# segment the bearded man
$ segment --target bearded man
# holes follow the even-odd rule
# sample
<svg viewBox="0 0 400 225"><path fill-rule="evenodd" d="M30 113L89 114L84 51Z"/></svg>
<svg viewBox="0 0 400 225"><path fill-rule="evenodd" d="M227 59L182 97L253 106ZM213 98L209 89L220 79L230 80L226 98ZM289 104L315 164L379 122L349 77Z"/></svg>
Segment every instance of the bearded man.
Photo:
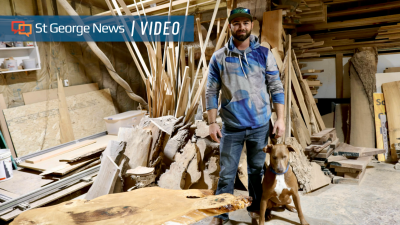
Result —
<svg viewBox="0 0 400 225"><path fill-rule="evenodd" d="M237 8L232 10L228 20L232 36L224 47L215 52L210 60L206 94L206 102L210 135L212 139L220 144L220 176L216 194L228 193L233 194L234 184L240 157L244 144L246 142L248 170L248 183L249 195L253 198L253 202L247 209L251 218L257 218L259 213L262 190L261 182L264 171L265 154L262 149L268 144L269 128L269 121L271 117L270 97L272 100L277 117L272 133L277 137L282 136L285 130L284 117L284 91L274 56L269 49L261 46L258 42L258 37L250 35L253 27L253 19L248 8ZM221 225L229 220L229 215L225 213L214 217L209 225ZM223 121L222 132L216 121L218 106L218 99L221 90L221 102L220 115Z"/></svg>

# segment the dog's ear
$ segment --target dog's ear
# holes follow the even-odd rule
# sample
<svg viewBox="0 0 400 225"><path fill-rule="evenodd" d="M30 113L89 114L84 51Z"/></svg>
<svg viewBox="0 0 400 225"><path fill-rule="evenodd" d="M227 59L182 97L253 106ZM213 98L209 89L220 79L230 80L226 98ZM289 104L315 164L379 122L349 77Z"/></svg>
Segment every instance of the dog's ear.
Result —
<svg viewBox="0 0 400 225"><path fill-rule="evenodd" d="M263 151L266 153L271 153L271 151L273 147L273 145L271 144L269 144L263 148Z"/></svg>
<svg viewBox="0 0 400 225"><path fill-rule="evenodd" d="M296 148L291 145L287 145L287 147L290 153L290 151L297 153L299 153L297 148Z"/></svg>

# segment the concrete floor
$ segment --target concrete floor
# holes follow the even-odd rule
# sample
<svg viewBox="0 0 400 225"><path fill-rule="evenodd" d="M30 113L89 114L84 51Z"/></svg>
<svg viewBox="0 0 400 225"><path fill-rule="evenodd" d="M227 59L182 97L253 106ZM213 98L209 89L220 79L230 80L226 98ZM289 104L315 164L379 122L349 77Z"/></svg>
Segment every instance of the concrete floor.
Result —
<svg viewBox="0 0 400 225"><path fill-rule="evenodd" d="M381 163L375 161L371 161L368 167L365 176L359 186L354 185L336 184L332 184L314 192L307 194L301 194L301 203L306 220L311 225L351 225L355 224L360 225L381 225L386 224L391 225L400 224L400 170L395 170L393 164ZM286 210L282 212L272 211L273 219L265 224L276 225L300 224L297 214ZM234 225L257 224L252 222L245 209L230 213L230 221L225 225ZM195 223L197 225L206 225L211 221L211 217ZM236 190L234 195L247 195L247 192Z"/></svg>

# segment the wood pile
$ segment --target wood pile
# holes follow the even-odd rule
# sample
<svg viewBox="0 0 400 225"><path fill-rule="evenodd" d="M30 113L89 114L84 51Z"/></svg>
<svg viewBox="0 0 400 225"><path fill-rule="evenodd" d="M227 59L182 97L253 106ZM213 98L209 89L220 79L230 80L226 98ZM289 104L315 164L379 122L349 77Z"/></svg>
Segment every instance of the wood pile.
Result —
<svg viewBox="0 0 400 225"><path fill-rule="evenodd" d="M279 1L280 4L273 3L273 10L282 10L283 22L285 28L291 28L290 25L306 24L310 23L327 22L327 8L321 0L311 0L313 1L305 0L298 1L290 0L285 0L283 1Z"/></svg>
<svg viewBox="0 0 400 225"><path fill-rule="evenodd" d="M333 49L331 43L333 43L325 40L315 40L308 34L304 34L306 35L302 35L294 37L293 36L292 44L293 48L298 56L296 57L301 58L309 58L320 57L320 54L317 52Z"/></svg>
<svg viewBox="0 0 400 225"><path fill-rule="evenodd" d="M320 132L311 136L311 145L307 146L305 150L305 154L309 157L312 162L316 162L318 164L322 167L326 167L326 159L333 154L339 143L339 139L337 138L335 129L333 128L327 128Z"/></svg>
<svg viewBox="0 0 400 225"><path fill-rule="evenodd" d="M309 86L312 94L314 95L318 94L318 90L322 85L323 83L318 80L318 75L314 74L317 73L321 73L325 71L323 70L307 69L309 70L301 70L302 75L305 80ZM309 74L310 73L312 74Z"/></svg>

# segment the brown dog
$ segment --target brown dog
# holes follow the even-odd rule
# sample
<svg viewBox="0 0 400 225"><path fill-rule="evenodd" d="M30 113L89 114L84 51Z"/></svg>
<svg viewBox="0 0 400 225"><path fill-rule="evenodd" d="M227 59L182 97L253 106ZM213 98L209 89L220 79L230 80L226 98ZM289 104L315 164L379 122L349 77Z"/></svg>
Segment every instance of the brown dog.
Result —
<svg viewBox="0 0 400 225"><path fill-rule="evenodd" d="M270 164L268 169L266 170L263 181L263 193L260 208L260 212L259 225L263 225L265 222L265 211L267 210L267 219L272 219L271 210L272 207L276 207L285 206L290 211L294 212L297 210L300 221L302 225L308 225L307 221L306 221L302 212L298 190L298 182L289 164L289 152L296 150L290 145L277 144L279 145L267 145L263 150L265 152L270 154ZM295 207L288 205L292 202L291 198L292 196L295 206Z"/></svg>

